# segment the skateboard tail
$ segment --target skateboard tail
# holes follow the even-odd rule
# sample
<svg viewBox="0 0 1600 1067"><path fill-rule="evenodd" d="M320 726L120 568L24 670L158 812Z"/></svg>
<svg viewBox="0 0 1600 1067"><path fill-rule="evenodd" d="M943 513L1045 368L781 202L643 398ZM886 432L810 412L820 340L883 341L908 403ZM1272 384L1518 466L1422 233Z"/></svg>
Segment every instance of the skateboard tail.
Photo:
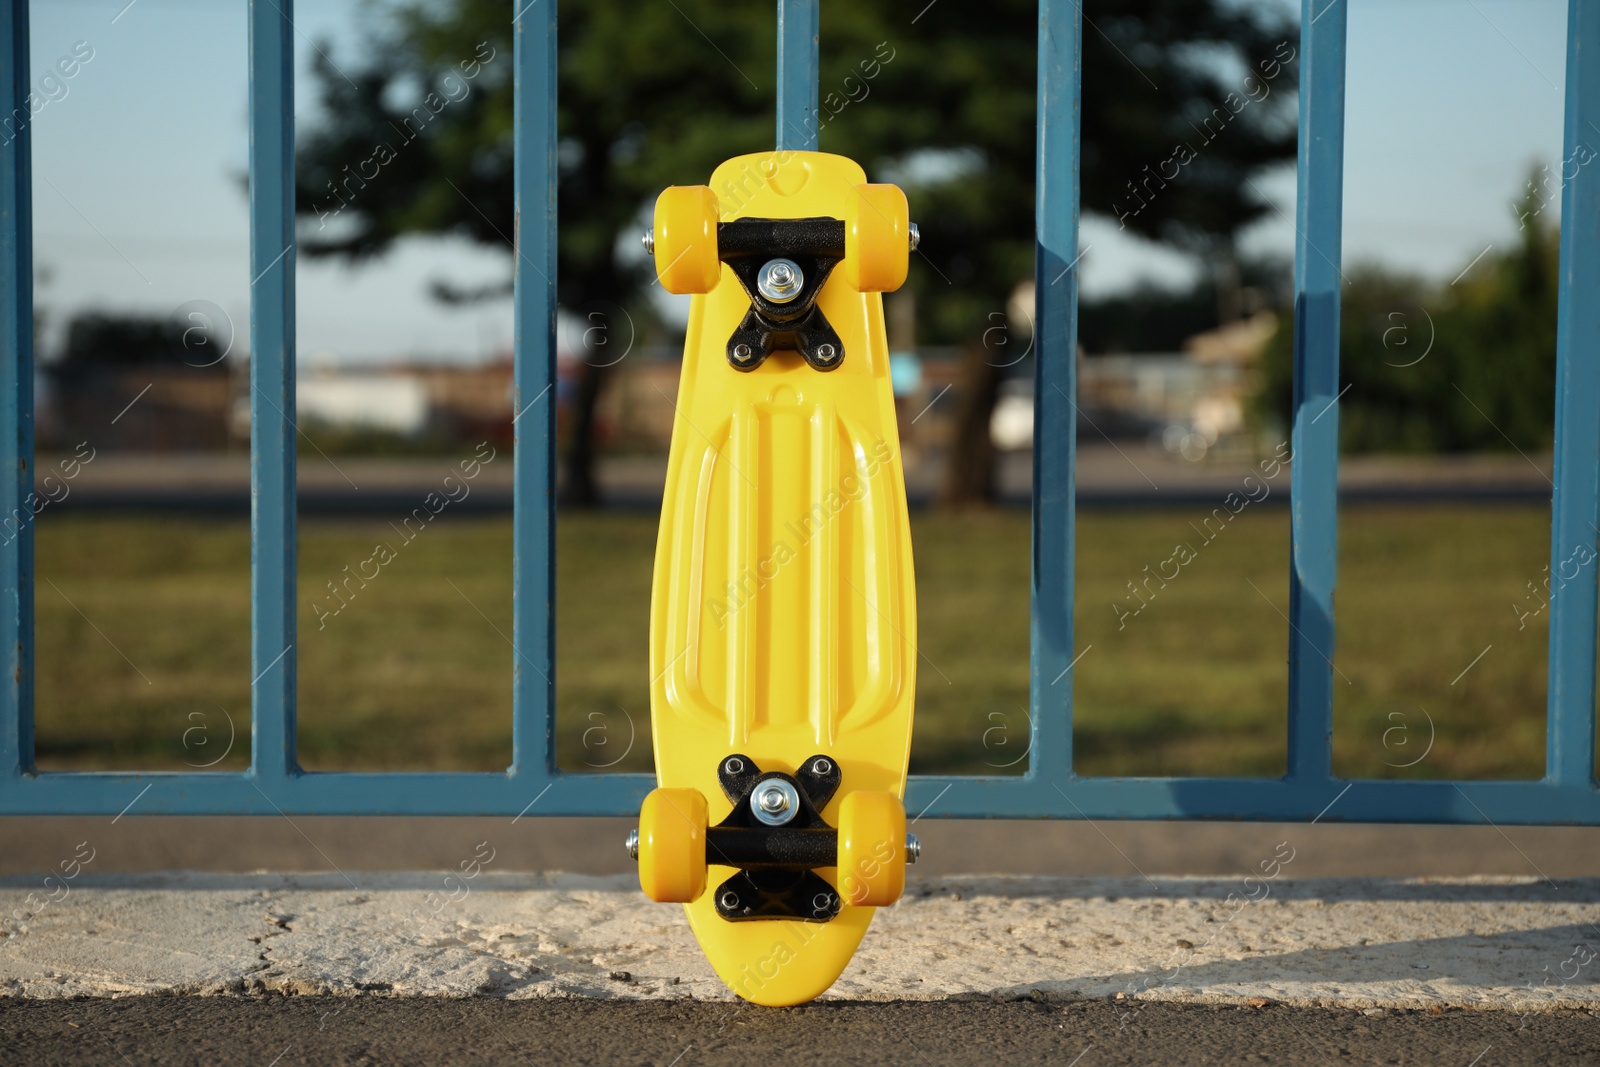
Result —
<svg viewBox="0 0 1600 1067"><path fill-rule="evenodd" d="M718 976L731 991L746 1001L765 1007L787 1007L811 1001L829 989L847 967L864 936L876 909L868 907L848 907L827 924L783 921L729 924L691 904L684 907L692 928Z"/></svg>

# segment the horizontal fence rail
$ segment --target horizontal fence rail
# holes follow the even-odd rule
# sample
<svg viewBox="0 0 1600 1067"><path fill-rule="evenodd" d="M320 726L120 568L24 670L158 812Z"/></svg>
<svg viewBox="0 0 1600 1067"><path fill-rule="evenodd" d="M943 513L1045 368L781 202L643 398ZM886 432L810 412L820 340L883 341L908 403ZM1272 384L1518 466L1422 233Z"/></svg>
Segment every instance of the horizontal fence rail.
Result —
<svg viewBox="0 0 1600 1067"><path fill-rule="evenodd" d="M1035 457L1031 610L1031 741L1029 770L1019 777L912 777L906 807L925 817L1203 819L1600 825L1593 756L1595 743L1597 571L1587 567L1551 595L1546 776L1540 781L1345 781L1332 775L1332 713L1346 12L1344 0L1302 4L1296 259L1287 774L1281 779L1079 777L1072 770L1073 580L1081 17L1077 0L1040 0L1038 32ZM249 7L251 291L253 746L248 772L38 772L33 761L33 524L0 547L0 643L7 667L0 716L0 814L632 815L655 780L647 774L562 774L554 763L554 358L556 246L556 4L519 5L515 25L515 418L513 763L505 773L331 773L302 771L296 761L294 11L291 0L251 0ZM1551 569L1600 531L1600 205L1600 170L1583 168L1563 186ZM21 514L33 483L33 337L30 131L26 122L0 151L0 445L0 507ZM816 148L819 0L778 0L778 147ZM1564 159L1600 124L1600 6L1572 0L1569 10ZM27 0L0 0L0 115L27 114L29 33Z"/></svg>

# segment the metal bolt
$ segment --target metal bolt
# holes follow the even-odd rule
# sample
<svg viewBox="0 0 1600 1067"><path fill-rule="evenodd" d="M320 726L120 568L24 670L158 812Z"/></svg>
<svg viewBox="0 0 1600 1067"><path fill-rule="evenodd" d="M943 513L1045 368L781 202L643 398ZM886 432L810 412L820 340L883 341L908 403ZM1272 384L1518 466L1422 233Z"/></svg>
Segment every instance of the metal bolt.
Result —
<svg viewBox="0 0 1600 1067"><path fill-rule="evenodd" d="M833 361L836 357L837 349L831 344L825 343L818 346L815 353L818 361L825 363Z"/></svg>
<svg viewBox="0 0 1600 1067"><path fill-rule="evenodd" d="M918 860L920 856L920 843L916 835L908 833L906 837L906 862L909 864L915 864Z"/></svg>
<svg viewBox="0 0 1600 1067"><path fill-rule="evenodd" d="M751 809L758 821L770 826L780 826L791 822L799 807L799 796L793 785L781 778L770 778L759 784L751 794Z"/></svg>
<svg viewBox="0 0 1600 1067"><path fill-rule="evenodd" d="M720 902L724 910L728 911L732 911L739 905L739 897L733 891L729 891L722 894Z"/></svg>
<svg viewBox="0 0 1600 1067"><path fill-rule="evenodd" d="M803 273L798 265L790 260L779 258L770 261L763 265L758 274L757 287L762 296L775 303L787 303L793 300L800 294L804 280Z"/></svg>
<svg viewBox="0 0 1600 1067"><path fill-rule="evenodd" d="M630 858L637 860L639 849L639 833L637 829L630 830L626 838L625 847Z"/></svg>
<svg viewBox="0 0 1600 1067"><path fill-rule="evenodd" d="M912 222L908 227L909 246L911 251L916 251L920 244L920 232L916 223Z"/></svg>
<svg viewBox="0 0 1600 1067"><path fill-rule="evenodd" d="M641 241L646 253L653 256L655 251L655 240L653 230L647 230L642 236ZM913 249L915 246L915 238L913 238Z"/></svg>
<svg viewBox="0 0 1600 1067"><path fill-rule="evenodd" d="M747 362L752 358L753 352L749 345L741 343L735 346L733 350L733 356L735 360L742 363ZM740 773L737 771L733 771L729 773Z"/></svg>
<svg viewBox="0 0 1600 1067"><path fill-rule="evenodd" d="M833 766L828 759L820 757L814 761L812 768L813 773L819 776L825 776L831 773Z"/></svg>
<svg viewBox="0 0 1600 1067"><path fill-rule="evenodd" d="M744 762L736 756L727 760L724 766L725 771L729 774L734 775L741 774L744 770Z"/></svg>

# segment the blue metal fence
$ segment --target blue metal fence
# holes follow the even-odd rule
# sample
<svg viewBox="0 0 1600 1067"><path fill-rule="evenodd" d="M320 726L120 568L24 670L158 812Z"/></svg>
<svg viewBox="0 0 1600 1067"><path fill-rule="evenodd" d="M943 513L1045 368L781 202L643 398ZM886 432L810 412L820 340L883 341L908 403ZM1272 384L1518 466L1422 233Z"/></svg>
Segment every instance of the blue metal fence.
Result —
<svg viewBox="0 0 1600 1067"><path fill-rule="evenodd" d="M1037 399L1034 477L1030 769L1021 777L914 777L907 807L928 817L1182 818L1600 825L1600 796L1594 779L1597 570L1586 568L1551 594L1547 766L1543 781L1344 781L1333 776L1331 752L1338 417L1338 354L1346 0L1303 0L1302 16L1295 328L1287 774L1280 779L1086 778L1072 772L1074 435L1081 13L1077 0L1041 0L1039 11L1037 210ZM513 763L506 773L309 773L296 762L293 15L292 0L250 0L250 56L252 344L253 764L245 773L39 772L33 758L33 524L0 548L0 814L633 814L654 780L648 775L560 773L554 763L554 432L556 4L519 2L515 26L516 386ZM1583 167L1563 188L1552 570L1600 527L1600 171ZM26 515L32 488L32 272L29 130L25 121L0 154L0 468L0 512ZM816 146L818 0L779 0L777 143L796 150ZM1600 126L1600 4L1570 0L1564 159ZM28 113L28 0L0 0L0 116Z"/></svg>

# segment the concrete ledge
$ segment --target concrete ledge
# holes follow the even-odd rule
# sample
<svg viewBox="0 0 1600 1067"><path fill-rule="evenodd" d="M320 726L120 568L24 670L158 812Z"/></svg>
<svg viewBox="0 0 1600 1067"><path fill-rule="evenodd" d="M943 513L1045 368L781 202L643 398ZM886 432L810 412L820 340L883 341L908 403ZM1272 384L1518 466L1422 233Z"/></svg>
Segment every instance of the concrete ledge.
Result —
<svg viewBox="0 0 1600 1067"><path fill-rule="evenodd" d="M829 996L870 1000L972 996L1114 997L1237 1004L1261 997L1291 1005L1379 1009L1450 1006L1522 1012L1600 1006L1600 881L1487 878L1458 880L1097 878L939 877L913 881L902 903L880 913L858 956ZM0 880L0 996L49 998L264 992L348 995L732 999L704 961L678 908L645 901L632 878L482 872L470 879L423 873L287 875L178 872L98 876L87 873L45 889L34 876Z"/></svg>

